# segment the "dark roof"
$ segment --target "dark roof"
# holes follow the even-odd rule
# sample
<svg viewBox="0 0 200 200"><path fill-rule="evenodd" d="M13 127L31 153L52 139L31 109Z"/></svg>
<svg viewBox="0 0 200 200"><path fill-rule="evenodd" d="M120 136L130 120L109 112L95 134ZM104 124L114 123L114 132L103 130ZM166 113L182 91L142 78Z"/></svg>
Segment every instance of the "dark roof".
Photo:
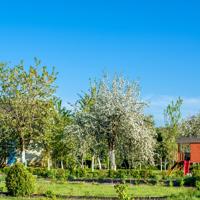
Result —
<svg viewBox="0 0 200 200"><path fill-rule="evenodd" d="M200 143L200 136L191 136L189 137L180 137L177 139L177 143L180 144L187 144L196 143Z"/></svg>

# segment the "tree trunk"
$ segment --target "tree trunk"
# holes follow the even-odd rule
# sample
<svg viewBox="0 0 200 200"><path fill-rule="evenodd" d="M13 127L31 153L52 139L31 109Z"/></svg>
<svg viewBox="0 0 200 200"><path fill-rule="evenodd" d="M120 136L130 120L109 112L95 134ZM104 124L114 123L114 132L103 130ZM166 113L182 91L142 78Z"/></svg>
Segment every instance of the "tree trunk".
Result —
<svg viewBox="0 0 200 200"><path fill-rule="evenodd" d="M163 171L162 161L162 157L160 160L160 170Z"/></svg>
<svg viewBox="0 0 200 200"><path fill-rule="evenodd" d="M81 163L81 168L84 169L84 160L82 156Z"/></svg>
<svg viewBox="0 0 200 200"><path fill-rule="evenodd" d="M167 169L167 163L166 159L164 164L165 168L165 172Z"/></svg>
<svg viewBox="0 0 200 200"><path fill-rule="evenodd" d="M21 162L26 166L27 165L26 160L26 156L25 147L25 143L23 138L20 139L21 151Z"/></svg>
<svg viewBox="0 0 200 200"><path fill-rule="evenodd" d="M50 165L50 159L48 155L47 163L47 167L49 171L50 169L51 166Z"/></svg>
<svg viewBox="0 0 200 200"><path fill-rule="evenodd" d="M110 161L110 169L116 171L116 167L115 156L115 151L113 148L112 151L111 149L109 153Z"/></svg>
<svg viewBox="0 0 200 200"><path fill-rule="evenodd" d="M64 169L63 162L63 160L61 160L61 169Z"/></svg>
<svg viewBox="0 0 200 200"><path fill-rule="evenodd" d="M94 172L94 166L95 156L93 154L92 158L91 169L92 167L92 172Z"/></svg>
<svg viewBox="0 0 200 200"><path fill-rule="evenodd" d="M103 170L102 169L101 161L98 155L98 159L97 157L98 161L99 170Z"/></svg>

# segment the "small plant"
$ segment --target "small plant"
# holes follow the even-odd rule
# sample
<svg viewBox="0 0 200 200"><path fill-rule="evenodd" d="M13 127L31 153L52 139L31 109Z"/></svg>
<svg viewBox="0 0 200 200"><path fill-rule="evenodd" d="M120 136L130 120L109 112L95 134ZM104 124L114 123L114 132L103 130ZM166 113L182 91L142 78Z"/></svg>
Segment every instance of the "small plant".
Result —
<svg viewBox="0 0 200 200"><path fill-rule="evenodd" d="M195 184L195 185L198 191L199 189L200 191L200 181L198 179Z"/></svg>
<svg viewBox="0 0 200 200"><path fill-rule="evenodd" d="M128 196L127 191L127 185L125 184L118 184L113 187L115 188L117 195L118 193L118 199L121 200L128 200L132 199Z"/></svg>
<svg viewBox="0 0 200 200"><path fill-rule="evenodd" d="M161 181L162 177L163 176L157 175L154 176L155 184L155 185L159 185Z"/></svg>
<svg viewBox="0 0 200 200"><path fill-rule="evenodd" d="M18 197L19 196L27 196L31 195L34 191L35 185L35 179L33 175L25 168L23 164L19 163L17 163L11 167L7 175L6 180L6 186L9 194L12 196Z"/></svg>
<svg viewBox="0 0 200 200"><path fill-rule="evenodd" d="M170 179L169 182L169 187L173 187L174 185L173 181Z"/></svg>
<svg viewBox="0 0 200 200"><path fill-rule="evenodd" d="M66 173L64 169L57 169L56 174L56 179L63 182L66 181Z"/></svg>
<svg viewBox="0 0 200 200"><path fill-rule="evenodd" d="M45 195L47 198L56 199L56 196L53 191L49 190L47 190L45 194Z"/></svg>
<svg viewBox="0 0 200 200"><path fill-rule="evenodd" d="M184 183L184 179L183 177L180 181L180 187L183 187L185 182Z"/></svg>

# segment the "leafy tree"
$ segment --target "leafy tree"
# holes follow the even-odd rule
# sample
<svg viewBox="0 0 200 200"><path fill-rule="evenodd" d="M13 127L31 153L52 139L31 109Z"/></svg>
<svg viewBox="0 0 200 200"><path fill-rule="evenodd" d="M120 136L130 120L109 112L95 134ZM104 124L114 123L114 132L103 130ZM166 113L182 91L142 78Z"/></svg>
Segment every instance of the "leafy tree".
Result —
<svg viewBox="0 0 200 200"><path fill-rule="evenodd" d="M176 160L177 145L176 142L177 137L180 135L179 128L180 123L181 119L181 106L183 102L184 101L180 98L178 98L178 100L176 102L172 101L171 104L168 105L164 112L165 119L167 131L165 132L164 139L165 146L167 150L168 154L168 159L169 161L173 161Z"/></svg>
<svg viewBox="0 0 200 200"><path fill-rule="evenodd" d="M54 120L55 120L55 124L53 128L53 141L52 145L53 150L52 155L53 153L53 157L56 161L57 163L59 160L62 170L64 167L64 162L69 164L74 159L77 146L76 143L75 138L71 132L66 131L66 127L72 124L73 122L71 114L62 104L62 100L61 100L57 98L55 101L55 105L56 113Z"/></svg>
<svg viewBox="0 0 200 200"><path fill-rule="evenodd" d="M21 152L22 162L26 164L25 154L25 150L32 144L34 147L37 144L39 136L44 135L48 129L48 127L52 122L52 118L51 113L53 106L52 95L54 94L56 87L54 86L54 82L56 78L56 74L53 70L50 74L47 70L47 67L44 66L40 67L40 61L35 58L35 65L30 67L26 70L22 61L18 66L10 67L6 64L2 64L0 67L0 121L3 127L6 131L6 137L10 140L16 142L16 147Z"/></svg>
<svg viewBox="0 0 200 200"><path fill-rule="evenodd" d="M165 139L164 141L165 137L165 136L168 132L169 131L168 128L164 127L158 127L160 128L156 128L156 140L157 140L156 144L155 157L156 157L155 159L156 163L160 166L161 170L163 169L163 161L165 164L165 168L166 168L168 157L168 148L166 146Z"/></svg>

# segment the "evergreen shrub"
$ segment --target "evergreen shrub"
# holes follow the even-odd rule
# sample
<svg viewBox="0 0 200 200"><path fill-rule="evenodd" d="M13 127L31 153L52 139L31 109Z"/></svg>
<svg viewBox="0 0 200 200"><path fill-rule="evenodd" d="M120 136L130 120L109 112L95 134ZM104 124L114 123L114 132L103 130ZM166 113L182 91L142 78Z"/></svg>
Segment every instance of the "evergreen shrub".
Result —
<svg viewBox="0 0 200 200"><path fill-rule="evenodd" d="M19 163L17 163L11 167L7 175L6 180L6 185L9 195L17 197L20 196L29 196L32 194L33 194L35 186L35 179L33 175L27 170L23 164Z"/></svg>

